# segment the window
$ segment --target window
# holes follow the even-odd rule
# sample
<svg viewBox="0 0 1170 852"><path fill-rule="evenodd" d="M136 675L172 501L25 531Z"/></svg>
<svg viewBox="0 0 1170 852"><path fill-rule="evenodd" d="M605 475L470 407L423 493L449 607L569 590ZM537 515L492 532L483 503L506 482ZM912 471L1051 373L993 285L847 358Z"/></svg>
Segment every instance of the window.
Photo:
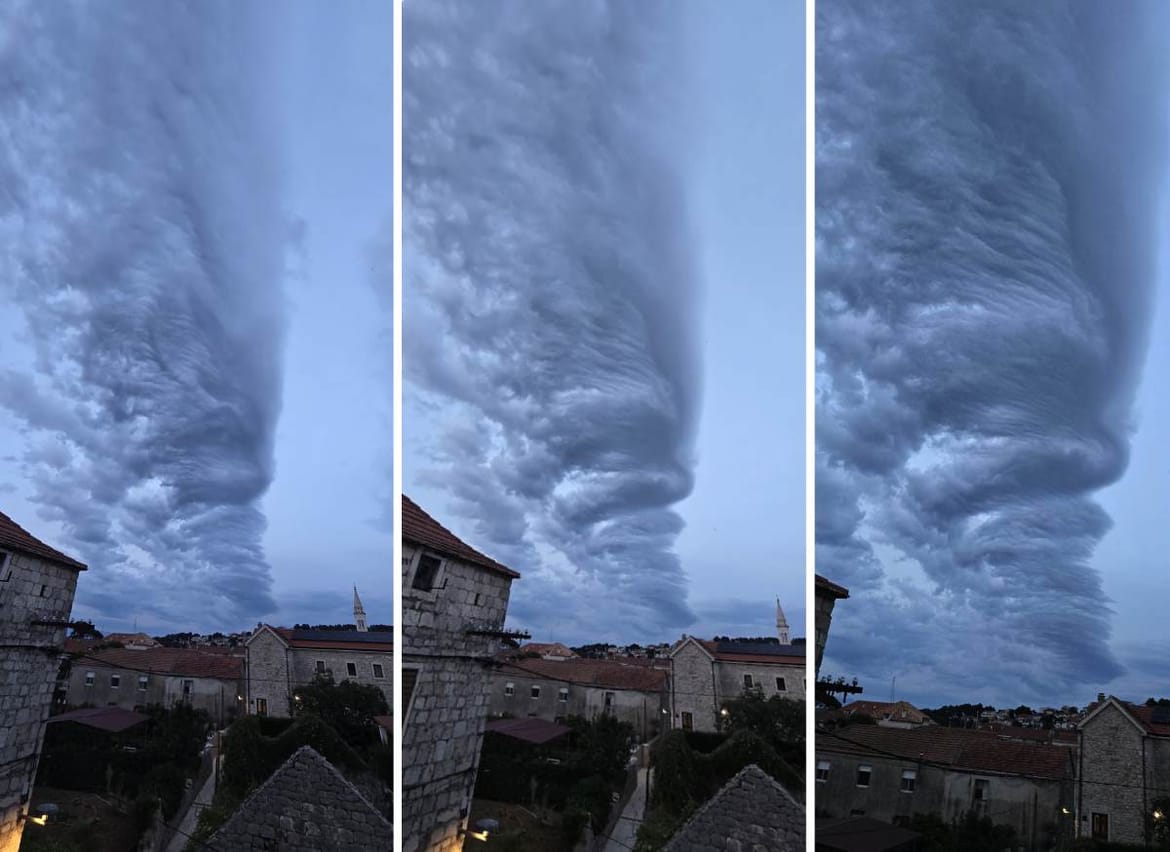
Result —
<svg viewBox="0 0 1170 852"><path fill-rule="evenodd" d="M851 817L859 817L864 816L866 812L865 809L851 809L850 814Z"/></svg>
<svg viewBox="0 0 1170 852"><path fill-rule="evenodd" d="M505 685L504 692L505 696L509 696L510 697L514 695L514 683L508 681Z"/></svg>
<svg viewBox="0 0 1170 852"><path fill-rule="evenodd" d="M357 677L357 670L356 663L352 662L347 662L346 667L347 675L350 677Z"/></svg>
<svg viewBox="0 0 1170 852"><path fill-rule="evenodd" d="M148 681L149 679L147 675L140 675L138 678L138 691L144 691L147 689Z"/></svg>
<svg viewBox="0 0 1170 852"><path fill-rule="evenodd" d="M987 800L989 783L987 779L977 779L975 780L973 797L975 802L983 802Z"/></svg>
<svg viewBox="0 0 1170 852"><path fill-rule="evenodd" d="M483 596L482 593L476 593L474 597L474 601L473 605L476 606L482 605L481 604Z"/></svg>
<svg viewBox="0 0 1170 852"><path fill-rule="evenodd" d="M869 765L859 765L857 772L856 785L859 787L869 787L872 771L872 767Z"/></svg>
<svg viewBox="0 0 1170 852"><path fill-rule="evenodd" d="M900 788L901 792L914 793L916 785L916 770L908 770L902 771L901 784Z"/></svg>
<svg viewBox="0 0 1170 852"><path fill-rule="evenodd" d="M182 683L182 693L185 699L191 696L193 688L193 680L185 679Z"/></svg>
<svg viewBox="0 0 1170 852"><path fill-rule="evenodd" d="M441 562L439 558L424 553L419 558L412 584L413 588L425 591L429 591L434 589Z"/></svg>
<svg viewBox="0 0 1170 852"><path fill-rule="evenodd" d="M419 670L412 668L403 668L401 671L402 685L402 723L404 727L408 715L411 709L412 696L418 678Z"/></svg>
<svg viewBox="0 0 1170 852"><path fill-rule="evenodd" d="M781 677L776 677L776 688L778 692L786 692L786 683L785 678Z"/></svg>
<svg viewBox="0 0 1170 852"><path fill-rule="evenodd" d="M532 699L539 699L541 692L541 687L537 685L531 687L530 695Z"/></svg>
<svg viewBox="0 0 1170 852"><path fill-rule="evenodd" d="M682 727L684 731L694 731L693 718L693 713L684 711L681 714Z"/></svg>
<svg viewBox="0 0 1170 852"><path fill-rule="evenodd" d="M1095 812L1091 814L1091 833L1094 840L1108 841L1109 835L1108 814Z"/></svg>
<svg viewBox="0 0 1170 852"><path fill-rule="evenodd" d="M47 585L41 585L40 590L40 597L46 597L48 589Z"/></svg>
<svg viewBox="0 0 1170 852"><path fill-rule="evenodd" d="M604 698L604 706L607 711L612 710L614 699L614 692L606 692Z"/></svg>
<svg viewBox="0 0 1170 852"><path fill-rule="evenodd" d="M743 685L745 689L750 689L754 686L752 675L746 673L743 677Z"/></svg>
<svg viewBox="0 0 1170 852"><path fill-rule="evenodd" d="M92 671L87 671L85 674L85 687L92 687L94 683L95 679L95 673Z"/></svg>
<svg viewBox="0 0 1170 852"><path fill-rule="evenodd" d="M259 716L267 716L267 700L264 698L256 698L256 714Z"/></svg>
<svg viewBox="0 0 1170 852"><path fill-rule="evenodd" d="M120 682L120 675L116 674L110 675L110 687L114 689L119 688Z"/></svg>
<svg viewBox="0 0 1170 852"><path fill-rule="evenodd" d="M830 761L824 760L817 761L816 772L816 781L823 783L828 781L831 765Z"/></svg>
<svg viewBox="0 0 1170 852"><path fill-rule="evenodd" d="M315 670L317 674L326 674L326 664L324 660L315 660Z"/></svg>
<svg viewBox="0 0 1170 852"><path fill-rule="evenodd" d="M558 692L558 702L567 702L569 691L568 687L561 687Z"/></svg>
<svg viewBox="0 0 1170 852"><path fill-rule="evenodd" d="M375 679L384 679L384 669L382 664L375 663L371 665L373 670L373 675Z"/></svg>

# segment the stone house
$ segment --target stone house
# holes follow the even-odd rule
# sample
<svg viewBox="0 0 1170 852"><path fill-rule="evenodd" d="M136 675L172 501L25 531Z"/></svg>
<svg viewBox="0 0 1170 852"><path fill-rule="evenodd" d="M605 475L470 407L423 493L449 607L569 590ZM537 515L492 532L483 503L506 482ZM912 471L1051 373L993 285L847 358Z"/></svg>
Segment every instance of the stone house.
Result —
<svg viewBox="0 0 1170 852"><path fill-rule="evenodd" d="M19 848L32 785L36 774L44 732L51 706L78 579L87 566L40 541L5 515L0 512L0 636L4 637L0 650L0 772L0 852L15 852Z"/></svg>
<svg viewBox="0 0 1170 852"><path fill-rule="evenodd" d="M71 705L117 706L139 711L152 704L167 706L182 702L204 710L222 725L240 712L242 689L243 655L189 648L167 648L159 646L140 650L125 648L110 648L88 651L72 661L67 682L66 702Z"/></svg>
<svg viewBox="0 0 1170 852"><path fill-rule="evenodd" d="M756 765L752 764L741 770L691 816L664 847L664 852L706 852L717 849L770 850L777 852L802 852L805 848L805 809L789 792Z"/></svg>
<svg viewBox="0 0 1170 852"><path fill-rule="evenodd" d="M520 658L508 659L492 672L489 709L492 716L533 717L559 722L572 715L592 719L602 715L609 715L631 724L643 741L648 741L664 727L669 713L669 671L649 665L644 660L624 662L620 660Z"/></svg>
<svg viewBox="0 0 1170 852"><path fill-rule="evenodd" d="M402 852L443 852L461 849L475 783L490 695L490 669L509 636L503 631L511 585L520 575L469 546L403 494L402 499L402 771Z"/></svg>
<svg viewBox="0 0 1170 852"><path fill-rule="evenodd" d="M1145 843L1154 819L1170 819L1170 815L1158 808L1159 817L1155 816L1155 803L1170 797L1170 708L1133 705L1110 696L1093 704L1079 724L1079 762L1075 813L1076 836L1121 843Z"/></svg>
<svg viewBox="0 0 1170 852"><path fill-rule="evenodd" d="M393 634L389 631L335 630L315 630L293 629L260 624L245 644L243 701L247 715L290 717L295 709L297 687L311 683L317 675L331 675L336 683L347 680L378 687L386 698L388 707L393 707Z"/></svg>
<svg viewBox="0 0 1170 852"><path fill-rule="evenodd" d="M830 581L820 575L816 575L814 586L815 612L815 672L818 676L831 623L833 610L837 601L849 598L849 593L846 588Z"/></svg>
<svg viewBox="0 0 1170 852"><path fill-rule="evenodd" d="M936 724L931 718L907 701L899 701L887 702L867 700L852 701L840 708L841 715L846 719L853 716L862 715L872 718L877 725L885 727L910 728Z"/></svg>
<svg viewBox="0 0 1170 852"><path fill-rule="evenodd" d="M753 692L767 698L775 695L796 700L805 700L806 646L751 642L702 640L685 635L671 648L670 711L671 726L688 730L713 732L718 730L721 711L727 702L739 698L746 692Z"/></svg>
<svg viewBox="0 0 1170 852"><path fill-rule="evenodd" d="M960 820L970 811L1015 828L1020 847L1035 850L1050 848L1058 839L1071 839L1074 786L1073 751L1065 747L1008 740L989 731L928 726L905 729L855 724L835 731L818 730L815 742L815 799L818 818L868 817L905 827L914 814L936 814L947 824Z"/></svg>

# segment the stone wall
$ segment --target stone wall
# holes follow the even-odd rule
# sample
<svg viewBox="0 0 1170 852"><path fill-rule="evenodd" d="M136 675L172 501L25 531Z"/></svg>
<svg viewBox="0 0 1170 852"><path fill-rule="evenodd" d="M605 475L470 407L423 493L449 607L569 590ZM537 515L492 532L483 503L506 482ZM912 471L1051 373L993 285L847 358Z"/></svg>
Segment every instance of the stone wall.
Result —
<svg viewBox="0 0 1170 852"><path fill-rule="evenodd" d="M0 566L0 635L4 638L0 651L0 716L5 722L0 728L0 852L17 852L22 831L21 815L26 812L28 797L36 772L45 724L49 714L65 636L65 623L69 619L75 592L78 572L35 557L18 553L8 553L4 564ZM57 621L61 624L35 625L36 620Z"/></svg>
<svg viewBox="0 0 1170 852"><path fill-rule="evenodd" d="M268 628L260 628L248 642L246 648L245 669L246 692L245 696L246 714L258 714L259 701L266 702L268 716L288 717L291 713L292 699L288 648L281 638Z"/></svg>
<svg viewBox="0 0 1170 852"><path fill-rule="evenodd" d="M411 583L421 550L406 540L403 544L403 669L417 671L412 700L403 710L403 782L402 803L403 852L460 849L474 786L489 698L489 660L502 646L499 638L468 632L502 630L512 581L504 575L445 558L432 590L415 589Z"/></svg>
<svg viewBox="0 0 1170 852"><path fill-rule="evenodd" d="M693 729L697 731L717 731L716 675L712 659L694 643L686 643L672 655L672 687L671 692L672 710L671 715L673 727L684 728L684 713L692 713Z"/></svg>
<svg viewBox="0 0 1170 852"><path fill-rule="evenodd" d="M775 695L796 700L805 700L805 668L801 666L774 664L716 661L717 703L721 705L726 701L740 697L745 689L744 676L749 674L755 687L766 699ZM780 689L776 678L783 679L784 690Z"/></svg>
<svg viewBox="0 0 1170 852"><path fill-rule="evenodd" d="M385 696L388 708L393 708L393 688L392 683L393 653L386 651L293 648L291 652L293 686L312 682L317 672L317 661L323 661L326 670L332 672L334 681L338 683L347 680L379 688ZM350 662L355 665L357 675L349 676L347 666ZM374 664L381 666L382 677L375 677Z"/></svg>
<svg viewBox="0 0 1170 852"><path fill-rule="evenodd" d="M1077 816L1078 836L1091 837L1093 813L1107 815L1110 841L1129 843L1144 843L1147 790L1147 780L1142 771L1151 769L1144 733L1117 705L1108 704L1082 727L1082 739L1080 801Z"/></svg>
<svg viewBox="0 0 1170 852"><path fill-rule="evenodd" d="M238 712L237 695L241 694L242 684L238 680L179 676L157 673L146 673L136 670L111 666L80 658L73 661L68 682L67 703L74 706L88 703L98 707L114 705L133 710L155 704L166 706L185 701L196 708L205 710L216 720L229 718ZM184 681L191 681L190 694L184 692ZM116 687L111 684L111 675L119 679ZM87 675L93 673L92 685L87 685ZM140 678L146 678L145 689L140 682Z"/></svg>

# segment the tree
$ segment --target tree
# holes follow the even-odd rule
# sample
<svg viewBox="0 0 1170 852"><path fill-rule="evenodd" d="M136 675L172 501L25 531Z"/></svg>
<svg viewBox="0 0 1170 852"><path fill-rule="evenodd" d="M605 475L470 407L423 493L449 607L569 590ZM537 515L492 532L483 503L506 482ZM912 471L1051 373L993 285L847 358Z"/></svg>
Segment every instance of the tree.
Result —
<svg viewBox="0 0 1170 852"><path fill-rule="evenodd" d="M355 748L364 748L377 740L375 716L388 714L389 710L384 694L378 687L347 680L335 683L331 674L318 674L312 683L299 688L295 695L297 713L306 712L316 715L336 731L346 743Z"/></svg>
<svg viewBox="0 0 1170 852"><path fill-rule="evenodd" d="M87 621L74 621L71 625L71 629L70 638L79 639L91 638L96 639L104 638L102 632L96 629L95 625L91 622Z"/></svg>

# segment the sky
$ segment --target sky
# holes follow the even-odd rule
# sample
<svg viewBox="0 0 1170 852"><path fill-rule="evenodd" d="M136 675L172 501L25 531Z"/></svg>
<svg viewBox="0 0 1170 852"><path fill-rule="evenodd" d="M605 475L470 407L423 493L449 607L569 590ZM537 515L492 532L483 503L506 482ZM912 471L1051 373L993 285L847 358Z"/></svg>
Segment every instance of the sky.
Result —
<svg viewBox="0 0 1170 852"><path fill-rule="evenodd" d="M391 352L389 231L392 187L390 4L354 1L337 10L301 3L274 16L272 3L253 1L150 6L130 3L9 3L0 22L4 143L0 182L0 509L38 536L90 565L79 581L74 614L108 630L244 630L257 623L344 622L352 620L352 587L357 584L370 622L391 622L391 535L389 525Z"/></svg>
<svg viewBox="0 0 1170 852"><path fill-rule="evenodd" d="M467 542L522 573L513 587L508 623L543 641L674 641L682 634L775 635L775 597L781 597L794 635L804 634L803 527L803 3L551 3L501 3L429 2L404 9L404 490Z"/></svg>
<svg viewBox="0 0 1170 852"><path fill-rule="evenodd" d="M1086 704L1102 690L1140 701L1157 692L1167 673L1150 640L1162 626L1147 587L1158 557L1166 411L1162 353L1170 346L1161 312L1166 138L1164 33L1169 22L1156 4L1134 4L1123 18L1091 3L905 4L882 16L867 3L825 0L817 11L817 469L816 522L818 571L852 590L834 615L822 674L857 676L871 699L895 696L919 703Z"/></svg>

